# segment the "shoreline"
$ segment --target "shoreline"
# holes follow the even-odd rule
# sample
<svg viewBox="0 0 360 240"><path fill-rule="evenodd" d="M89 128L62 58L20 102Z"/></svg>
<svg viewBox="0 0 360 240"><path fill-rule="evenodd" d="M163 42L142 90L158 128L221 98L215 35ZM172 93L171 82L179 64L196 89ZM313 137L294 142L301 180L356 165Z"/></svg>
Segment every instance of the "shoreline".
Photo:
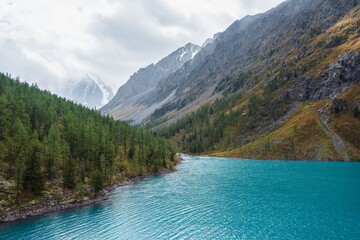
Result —
<svg viewBox="0 0 360 240"><path fill-rule="evenodd" d="M244 160L263 161L282 161L303 162L353 162L355 163L360 161L353 161L335 160L327 160L309 159L290 159L272 158L262 158L264 159L256 158L246 158L242 157L226 156L208 155L194 155L186 154L190 156L209 157L218 158L233 159Z"/></svg>
<svg viewBox="0 0 360 240"><path fill-rule="evenodd" d="M163 175L173 173L179 170L175 168L174 170L164 169L156 173L148 173L142 176L138 176L133 178L128 179L124 181L115 183L109 186L104 187L102 191L96 196L94 198L78 201L39 208L35 208L27 211L23 211L15 210L4 216L0 218L0 225L11 223L24 220L30 218L58 212L65 210L72 210L87 206L103 203L105 201L111 199L111 192L121 187L125 186L132 185L140 181L150 177ZM186 156L198 157L206 157L223 158L244 160L269 161L311 161L320 162L316 160L292 160L270 159L251 159L231 157L222 157L207 155L194 155L182 153L178 155L178 160L175 166L180 165ZM334 162L342 162L340 161L331 161Z"/></svg>
<svg viewBox="0 0 360 240"><path fill-rule="evenodd" d="M173 170L165 169L161 171L156 173L149 173L142 176L138 176L121 182L115 183L112 185L104 187L100 194L91 199L78 201L79 202L74 202L62 204L40 208L33 209L28 211L19 212L19 210L15 210L12 212L0 218L0 225L8 223L12 223L18 221L24 220L33 217L40 216L53 213L58 212L65 210L71 210L76 209L87 206L98 204L110 199L111 199L111 192L121 187L131 185L136 183L146 178L168 174L173 173L177 171L177 169ZM180 159L176 166L181 164L182 159Z"/></svg>

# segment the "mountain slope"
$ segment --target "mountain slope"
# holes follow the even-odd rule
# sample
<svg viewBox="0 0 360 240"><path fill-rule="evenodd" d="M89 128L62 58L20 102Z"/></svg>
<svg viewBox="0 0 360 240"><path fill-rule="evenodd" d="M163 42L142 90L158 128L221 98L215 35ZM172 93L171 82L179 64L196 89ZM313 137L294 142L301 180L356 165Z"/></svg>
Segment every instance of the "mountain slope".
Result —
<svg viewBox="0 0 360 240"><path fill-rule="evenodd" d="M190 43L180 48L175 51L155 64L152 64L144 68L133 74L130 78L124 85L120 87L115 97L106 105L101 110L102 113L112 115L115 119L128 120L132 119L137 122L143 120L148 114L152 113L151 110L143 109L137 105L138 101L147 93L155 88L160 80L168 76L180 68L188 61L194 57L201 47Z"/></svg>
<svg viewBox="0 0 360 240"><path fill-rule="evenodd" d="M170 93L175 92L169 101L161 108L157 110L161 119L152 122L147 126L158 130L158 134L169 137L181 148L186 151L200 153L218 152L216 155L258 158L340 160L354 160L359 159L358 131L360 124L358 119L353 116L360 107L357 88L360 76L360 58L359 47L360 38L359 7L356 1L315 0L285 1L277 7L263 14L247 17L234 23L214 41L213 51L195 64L197 57L185 65L182 72L177 71L162 82L163 89L156 89L143 99L160 101ZM315 139L320 142L318 146L313 143ZM310 108L310 112L299 110ZM199 110L191 115L187 114Z"/></svg>
<svg viewBox="0 0 360 240"><path fill-rule="evenodd" d="M67 88L63 90L64 94L63 95L67 98L85 106L91 108L98 108L106 104L112 99L114 95L112 89L108 86L103 83L99 77L95 76L90 76L88 75L80 81L73 84L67 84Z"/></svg>
<svg viewBox="0 0 360 240"><path fill-rule="evenodd" d="M284 64L296 56L301 57L307 54L306 45L309 36L324 32L354 6L354 1L315 1L303 0L301 1L286 1L275 8L265 13L247 17L235 22L212 43L212 48L211 55L201 50L194 59L181 69L162 81L155 90L145 96L140 103L141 106L152 106L152 104L159 103L170 97L167 103L173 107L166 106L168 111L161 111L165 113L175 110L171 115L175 115L184 105L192 107L213 98L213 91L222 79L222 85L232 84L227 79L235 78L244 71L252 71L251 79L247 79L245 85L250 84L255 85L270 72ZM241 86L237 84L231 88L233 92L238 90ZM276 59L274 55L278 55L280 59Z"/></svg>
<svg viewBox="0 0 360 240"><path fill-rule="evenodd" d="M163 138L154 136L149 133L102 115L97 111L91 110L48 92L10 78L6 75L0 73L0 223L5 220L20 218L30 216L29 211L34 210L35 215L41 212L46 212L55 206L61 206L62 210L68 203L74 203L95 197L98 191L102 190L103 184L108 185L146 174L174 167L174 152L169 142ZM8 213L10 218L5 218Z"/></svg>

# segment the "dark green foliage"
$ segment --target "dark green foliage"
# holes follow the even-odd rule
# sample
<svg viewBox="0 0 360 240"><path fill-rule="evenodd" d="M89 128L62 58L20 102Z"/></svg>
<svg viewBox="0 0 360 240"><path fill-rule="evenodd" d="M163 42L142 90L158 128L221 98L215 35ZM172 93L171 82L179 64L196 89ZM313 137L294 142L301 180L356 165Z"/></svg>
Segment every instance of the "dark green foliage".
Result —
<svg viewBox="0 0 360 240"><path fill-rule="evenodd" d="M232 82L231 88L231 92L235 93L236 92L243 87L245 83L246 77L245 73L241 72L239 75L239 77Z"/></svg>
<svg viewBox="0 0 360 240"><path fill-rule="evenodd" d="M354 117L356 118L360 118L360 110L358 110L357 106L354 110Z"/></svg>
<svg viewBox="0 0 360 240"><path fill-rule="evenodd" d="M270 103L271 100L274 92L279 88L278 83L278 77L279 79L278 75L276 78L268 82L264 88L263 97L263 104L267 104Z"/></svg>
<svg viewBox="0 0 360 240"><path fill-rule="evenodd" d="M44 187L43 175L49 180L63 178L63 186L72 188L81 182L85 184L85 178L90 176L91 172L97 170L101 173L105 181L111 182L114 176L137 176L145 173L144 168L148 172L170 166L173 150L168 141L160 137L155 136L149 132L145 133L123 122L115 121L111 118L62 98L45 91L39 90L36 85L32 86L13 79L6 75L0 73L0 173L8 179L18 181L17 194L21 189L38 195ZM147 159L145 149L151 149L151 158ZM33 134L32 141L29 145L29 138ZM79 173L79 178L75 177L74 172Z"/></svg>
<svg viewBox="0 0 360 240"><path fill-rule="evenodd" d="M265 155L271 150L272 146L272 145L269 138L268 138L264 145L264 147L262 151L262 154Z"/></svg>
<svg viewBox="0 0 360 240"><path fill-rule="evenodd" d="M40 195L41 192L44 188L44 179L43 174L41 170L41 160L40 162L41 155L41 151L40 144L37 139L37 135L38 134L34 133L30 145L30 149L28 154L27 155L27 159L25 163L25 168L24 172L22 176L22 186L24 191L27 191L35 195Z"/></svg>
<svg viewBox="0 0 360 240"><path fill-rule="evenodd" d="M227 77L223 79L219 82L214 91L215 93L220 92L226 88L228 84L229 80L230 82L230 77Z"/></svg>
<svg viewBox="0 0 360 240"><path fill-rule="evenodd" d="M264 89L264 97L267 96L268 96L276 90L278 89L278 86L276 78L275 80L269 81Z"/></svg>
<svg viewBox="0 0 360 240"><path fill-rule="evenodd" d="M161 117L167 113L177 108L178 107L176 103L166 103L168 104L164 104L161 108L155 110L151 117L153 119L157 119ZM179 110L181 107L180 105Z"/></svg>
<svg viewBox="0 0 360 240"><path fill-rule="evenodd" d="M248 107L249 113L249 115L254 115L259 111L260 107L260 99L256 96L258 95L251 95L249 99Z"/></svg>
<svg viewBox="0 0 360 240"><path fill-rule="evenodd" d="M70 189L74 188L76 184L75 181L75 163L73 159L72 158L68 158L65 162L65 164L63 172L63 183L64 187L70 188Z"/></svg>
<svg viewBox="0 0 360 240"><path fill-rule="evenodd" d="M164 137L169 138L180 132L181 130L185 130L186 134L177 145L184 151L195 153L214 150L215 145L221 142L223 147L227 148L230 143L230 139L228 135L224 135L226 126L235 125L242 114L238 111L232 112L231 110L229 114L225 114L224 109L230 105L235 105L241 98L241 94L237 94L231 98L219 100L216 100L214 104L210 106L209 105L205 105L195 112L179 120L174 124L168 127L158 130L157 134ZM214 118L211 123L210 118ZM170 153L174 156L174 151Z"/></svg>
<svg viewBox="0 0 360 240"><path fill-rule="evenodd" d="M188 104L192 102L196 99L194 95L191 95L187 97L182 100L178 103L177 110L179 110L183 108L188 105Z"/></svg>
<svg viewBox="0 0 360 240"><path fill-rule="evenodd" d="M93 189L94 192L97 193L103 189L103 177L100 171L96 170L91 173L91 177L90 184Z"/></svg>
<svg viewBox="0 0 360 240"><path fill-rule="evenodd" d="M81 169L80 172L79 178L81 179L79 179L81 183L85 183L86 173L84 169Z"/></svg>
<svg viewBox="0 0 360 240"><path fill-rule="evenodd" d="M334 109L335 114L339 114L341 111L340 106L338 105L336 105Z"/></svg>
<svg viewBox="0 0 360 240"><path fill-rule="evenodd" d="M134 147L130 147L130 148L128 152L128 157L129 159L133 159L135 152L135 151Z"/></svg>
<svg viewBox="0 0 360 240"><path fill-rule="evenodd" d="M55 165L58 165L60 161L61 157L61 147L59 131L57 125L58 124L53 124L49 130L49 134L47 138L48 144L48 155L46 159L46 167L47 177L49 180L56 176L54 176L55 169Z"/></svg>
<svg viewBox="0 0 360 240"><path fill-rule="evenodd" d="M24 161L27 155L27 150L26 146L28 145L28 140L27 133L19 118L18 117L15 121L14 125L15 135L13 141L14 144L13 148L15 156L15 160L16 184L16 190L17 194L16 199L17 203L19 199L20 183L21 174L23 170L24 166Z"/></svg>
<svg viewBox="0 0 360 240"><path fill-rule="evenodd" d="M240 92L217 100L212 104L203 106L196 111L180 119L169 126L156 130L157 134L166 138L171 138L177 135L174 139L175 144L183 151L193 153L200 153L218 151L225 151L238 144L246 138L242 136L250 130L256 129L262 124L270 124L277 120L288 111L289 107L288 102L276 100L277 96L276 92L282 85L280 80L286 76L286 71L281 71L278 76L274 77L264 88L264 94L260 96L254 94L249 97L247 111L245 106L238 104L244 101L242 92ZM247 74L239 74L239 81L245 81ZM270 144L267 144L264 149L265 152L270 151ZM148 126L154 126L151 121ZM227 82L226 78L223 82Z"/></svg>
<svg viewBox="0 0 360 240"><path fill-rule="evenodd" d="M226 93L234 93L236 92L244 86L246 79L246 75L244 72L240 72L238 76L229 77L224 78L219 82L214 91L214 93L220 92L227 88Z"/></svg>

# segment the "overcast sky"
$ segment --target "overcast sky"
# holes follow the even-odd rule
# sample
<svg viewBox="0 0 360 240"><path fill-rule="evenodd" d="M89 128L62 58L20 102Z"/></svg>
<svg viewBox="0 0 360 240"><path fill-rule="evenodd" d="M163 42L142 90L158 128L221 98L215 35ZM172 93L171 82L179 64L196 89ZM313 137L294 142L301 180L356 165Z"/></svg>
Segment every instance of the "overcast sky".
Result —
<svg viewBox="0 0 360 240"><path fill-rule="evenodd" d="M265 11L279 4L282 0L78 0L74 1L66 0L0 0L0 71L10 73L14 76L20 76L21 80L32 83L37 82L39 86L55 92L62 87L63 83L69 80L76 81L88 74L93 74L97 75L116 92L119 86L123 84L128 80L129 76L140 68L156 62L178 48L189 42L201 45L205 40L220 31L224 31L232 22L245 16Z"/></svg>

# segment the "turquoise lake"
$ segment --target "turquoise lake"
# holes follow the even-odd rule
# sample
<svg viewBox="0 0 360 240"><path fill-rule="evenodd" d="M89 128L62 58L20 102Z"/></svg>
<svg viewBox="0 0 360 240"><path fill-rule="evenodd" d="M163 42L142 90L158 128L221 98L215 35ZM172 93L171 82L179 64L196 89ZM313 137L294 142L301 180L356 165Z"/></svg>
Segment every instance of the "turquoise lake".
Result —
<svg viewBox="0 0 360 240"><path fill-rule="evenodd" d="M283 161L263 161L200 157L186 157L175 173L148 178L133 185L120 188L112 192L112 198L104 203L70 211L65 211L29 219L14 223L0 225L0 239L204 239L360 239L360 163Z"/></svg>

